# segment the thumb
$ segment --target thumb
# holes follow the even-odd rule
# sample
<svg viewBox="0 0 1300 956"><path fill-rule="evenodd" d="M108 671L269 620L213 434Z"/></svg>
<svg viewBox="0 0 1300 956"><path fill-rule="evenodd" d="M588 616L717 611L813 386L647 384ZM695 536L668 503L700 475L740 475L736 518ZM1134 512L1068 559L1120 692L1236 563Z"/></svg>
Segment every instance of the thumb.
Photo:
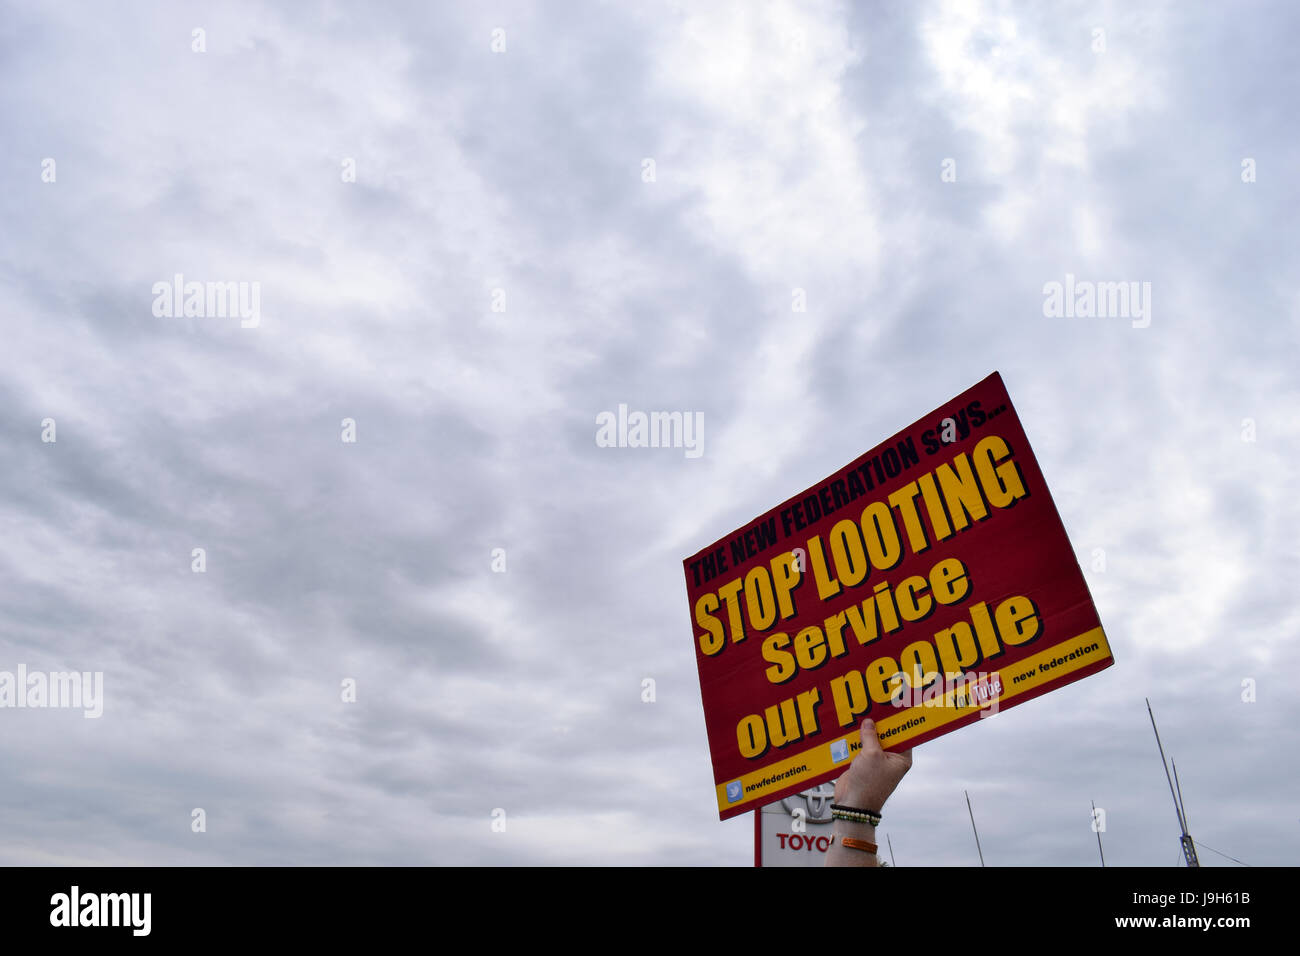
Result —
<svg viewBox="0 0 1300 956"><path fill-rule="evenodd" d="M874 721L868 718L863 721L860 730L860 736L862 747L863 754L870 754L874 752L881 752L882 750L875 727Z"/></svg>

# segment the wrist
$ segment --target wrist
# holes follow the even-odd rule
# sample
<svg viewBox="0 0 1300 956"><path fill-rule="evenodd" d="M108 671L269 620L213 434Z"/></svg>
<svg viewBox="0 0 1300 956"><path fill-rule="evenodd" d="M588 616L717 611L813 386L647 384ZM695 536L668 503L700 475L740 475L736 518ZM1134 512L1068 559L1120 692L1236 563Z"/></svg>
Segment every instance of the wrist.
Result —
<svg viewBox="0 0 1300 956"><path fill-rule="evenodd" d="M843 792L835 792L835 803L842 805L871 810L879 813L883 812L883 807L890 794L882 794L863 789Z"/></svg>
<svg viewBox="0 0 1300 956"><path fill-rule="evenodd" d="M834 820L844 820L850 822L867 824L873 826L878 826L882 820L880 813L864 806L853 806L835 803L831 805L832 816Z"/></svg>
<svg viewBox="0 0 1300 956"><path fill-rule="evenodd" d="M857 822L838 819L833 821L833 835L838 836L847 836L875 842L876 827L868 823Z"/></svg>
<svg viewBox="0 0 1300 956"><path fill-rule="evenodd" d="M877 854L861 847L843 843L846 838L855 843L877 844L875 827L870 824L835 819L833 826L832 846L828 862L834 865L863 866L880 866Z"/></svg>

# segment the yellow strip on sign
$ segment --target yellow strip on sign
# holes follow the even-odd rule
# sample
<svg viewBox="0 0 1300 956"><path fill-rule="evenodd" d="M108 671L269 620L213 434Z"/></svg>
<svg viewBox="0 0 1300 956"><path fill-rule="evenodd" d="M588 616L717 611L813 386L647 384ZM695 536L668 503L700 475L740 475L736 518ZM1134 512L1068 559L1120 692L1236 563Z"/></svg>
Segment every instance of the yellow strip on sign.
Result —
<svg viewBox="0 0 1300 956"><path fill-rule="evenodd" d="M860 735L856 733L811 748L717 786L716 793L719 810L743 806L787 786L794 780L816 776L838 767L848 767L850 755L860 749ZM1112 656L1103 628L1097 627L1072 639L1049 648L1007 667L990 672L999 674L1002 686L999 703ZM887 717L873 718L882 743L894 744L902 742L988 707L969 702L961 706L953 705L961 686ZM738 783L741 788L739 798L728 800L728 789Z"/></svg>

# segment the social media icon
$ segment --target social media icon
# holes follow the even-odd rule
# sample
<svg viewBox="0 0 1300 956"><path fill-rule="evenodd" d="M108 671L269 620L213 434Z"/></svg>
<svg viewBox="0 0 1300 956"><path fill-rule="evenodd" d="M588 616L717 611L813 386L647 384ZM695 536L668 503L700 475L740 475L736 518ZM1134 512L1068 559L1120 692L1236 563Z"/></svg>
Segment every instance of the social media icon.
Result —
<svg viewBox="0 0 1300 956"><path fill-rule="evenodd" d="M733 803L741 799L743 792L743 788L740 781L733 781L727 785L726 790L727 798L729 803Z"/></svg>
<svg viewBox="0 0 1300 956"><path fill-rule="evenodd" d="M849 746L847 740L841 739L830 744L830 751L833 762L837 763L849 757Z"/></svg>

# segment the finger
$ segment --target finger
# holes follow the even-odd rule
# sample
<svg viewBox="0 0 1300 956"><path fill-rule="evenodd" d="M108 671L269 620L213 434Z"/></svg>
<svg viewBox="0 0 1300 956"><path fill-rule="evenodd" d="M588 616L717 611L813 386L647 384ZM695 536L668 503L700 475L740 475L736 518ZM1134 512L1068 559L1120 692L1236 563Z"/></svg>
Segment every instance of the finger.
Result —
<svg viewBox="0 0 1300 956"><path fill-rule="evenodd" d="M862 752L867 755L882 750L875 727L873 719L868 718L863 721L860 730L860 736L862 747Z"/></svg>

